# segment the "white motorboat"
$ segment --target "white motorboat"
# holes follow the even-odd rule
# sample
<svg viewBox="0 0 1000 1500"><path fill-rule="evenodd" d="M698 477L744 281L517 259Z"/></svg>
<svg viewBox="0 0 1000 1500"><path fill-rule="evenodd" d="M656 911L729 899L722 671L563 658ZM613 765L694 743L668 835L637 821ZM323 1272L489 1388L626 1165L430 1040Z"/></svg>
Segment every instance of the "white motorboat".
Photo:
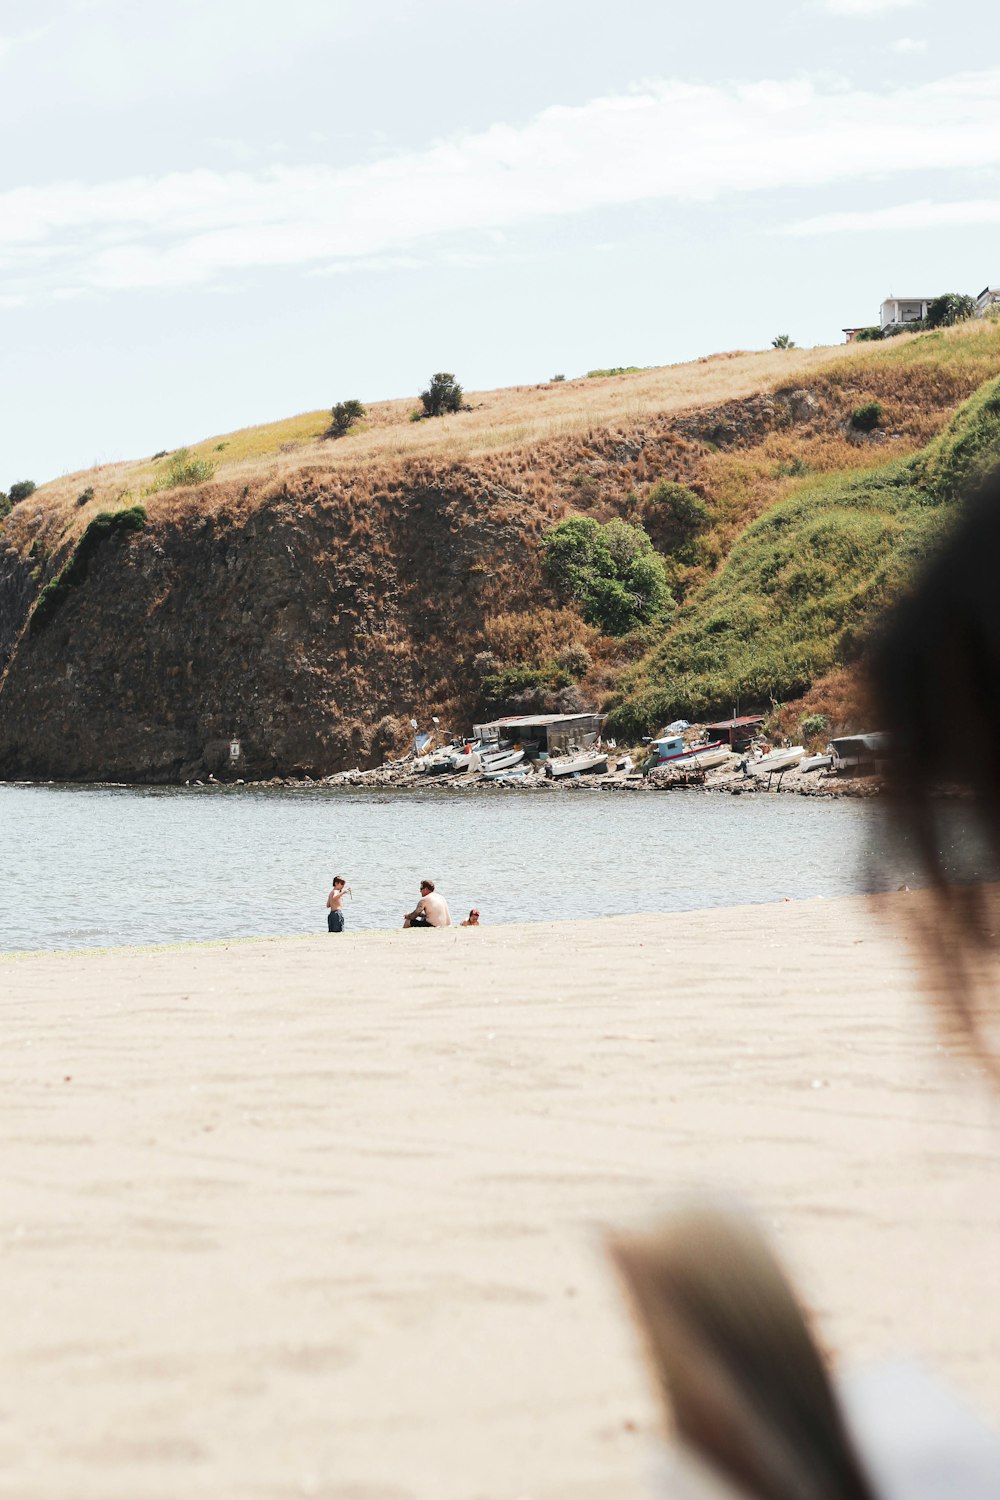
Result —
<svg viewBox="0 0 1000 1500"><path fill-rule="evenodd" d="M513 767L508 769L496 769L483 772L483 779L496 783L509 783L525 779L530 775L527 767Z"/></svg>
<svg viewBox="0 0 1000 1500"><path fill-rule="evenodd" d="M585 774L604 773L608 770L608 752L594 750L555 757L546 762L546 774L556 780Z"/></svg>
<svg viewBox="0 0 1000 1500"><path fill-rule="evenodd" d="M764 775L787 770L799 764L806 754L803 746L799 745L774 750L760 759L749 764L748 769L753 775Z"/></svg>
<svg viewBox="0 0 1000 1500"><path fill-rule="evenodd" d="M524 760L524 749L507 749L482 755L481 762L484 774L501 772L509 769L519 764Z"/></svg>
<svg viewBox="0 0 1000 1500"><path fill-rule="evenodd" d="M832 764L832 755L828 754L819 754L811 756L805 757L799 764L798 768L800 772L805 773L827 768Z"/></svg>
<svg viewBox="0 0 1000 1500"><path fill-rule="evenodd" d="M660 764L668 766L674 764L684 767L694 766L702 770L709 770L725 764L734 758L732 751L725 745L711 745L701 749L696 749L688 754Z"/></svg>

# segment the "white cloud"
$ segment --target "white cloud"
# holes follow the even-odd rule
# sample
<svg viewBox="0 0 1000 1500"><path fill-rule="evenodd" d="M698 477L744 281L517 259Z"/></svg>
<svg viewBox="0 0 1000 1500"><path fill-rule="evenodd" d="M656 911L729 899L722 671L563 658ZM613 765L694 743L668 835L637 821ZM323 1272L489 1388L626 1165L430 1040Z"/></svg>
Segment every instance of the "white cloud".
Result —
<svg viewBox="0 0 1000 1500"><path fill-rule="evenodd" d="M928 46L926 39L919 39L908 37L902 37L892 43L890 50L900 54L917 54L925 52Z"/></svg>
<svg viewBox="0 0 1000 1500"><path fill-rule="evenodd" d="M965 227L1000 223L1000 200L975 200L963 202L937 203L930 200L921 200L906 204L867 211L850 211L818 216L795 222L784 227L780 232L787 235L810 236L822 234Z"/></svg>
<svg viewBox="0 0 1000 1500"><path fill-rule="evenodd" d="M865 17L901 9L913 8L923 0L820 0L821 7L830 13L837 15Z"/></svg>
<svg viewBox="0 0 1000 1500"><path fill-rule="evenodd" d="M551 107L521 126L498 123L486 130L344 168L320 164L223 171L203 169L151 177L27 186L0 193L0 255L10 292L72 286L101 289L195 285L266 267L312 267L420 251L444 235L452 252L456 234L489 232L543 218L650 201L696 201L739 192L820 187L894 173L984 168L1000 164L1000 69L991 69L879 94L842 87L822 89L805 80L722 87L659 81L627 95L596 99L580 107Z"/></svg>

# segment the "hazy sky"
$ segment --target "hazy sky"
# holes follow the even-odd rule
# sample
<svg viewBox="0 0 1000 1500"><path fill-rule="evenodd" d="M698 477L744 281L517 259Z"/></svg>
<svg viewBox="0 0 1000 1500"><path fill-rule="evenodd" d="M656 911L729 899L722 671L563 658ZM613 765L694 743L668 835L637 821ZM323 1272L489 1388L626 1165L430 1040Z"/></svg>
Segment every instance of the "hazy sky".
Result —
<svg viewBox="0 0 1000 1500"><path fill-rule="evenodd" d="M1000 282L1000 24L985 0L616 0L159 0L0 0L0 486L174 445L355 396L368 399L416 393L433 370L454 370L469 389L528 382L608 364L663 364L722 349L762 347L782 331L801 344L837 342L842 325L873 321L884 295L971 291Z"/></svg>

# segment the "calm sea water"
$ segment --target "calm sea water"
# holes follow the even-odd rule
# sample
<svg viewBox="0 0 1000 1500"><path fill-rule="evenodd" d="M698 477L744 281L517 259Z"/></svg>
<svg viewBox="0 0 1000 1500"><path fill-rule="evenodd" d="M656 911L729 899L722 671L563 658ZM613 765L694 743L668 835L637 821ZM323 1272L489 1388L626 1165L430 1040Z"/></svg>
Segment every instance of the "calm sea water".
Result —
<svg viewBox="0 0 1000 1500"><path fill-rule="evenodd" d="M866 888L866 853L881 837L872 803L811 800L785 796L730 797L683 793L648 795L580 793L481 796L196 788L179 790L0 785L0 949L75 947L325 931L325 900L333 873L344 873L355 894L347 909L348 929L396 927L417 898L419 878L429 875L447 897L457 920L475 903L488 923L697 908L851 893ZM883 884L914 883L904 859L882 874Z"/></svg>

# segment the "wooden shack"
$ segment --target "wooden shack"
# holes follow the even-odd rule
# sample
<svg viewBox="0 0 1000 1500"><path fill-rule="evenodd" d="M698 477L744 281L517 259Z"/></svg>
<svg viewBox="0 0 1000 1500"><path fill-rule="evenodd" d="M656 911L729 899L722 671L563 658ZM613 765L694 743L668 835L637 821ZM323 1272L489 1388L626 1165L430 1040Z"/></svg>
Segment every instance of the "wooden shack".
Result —
<svg viewBox="0 0 1000 1500"><path fill-rule="evenodd" d="M745 714L739 719L723 719L717 724L706 724L705 728L710 740L720 740L732 750L744 750L760 733L764 725L764 714Z"/></svg>
<svg viewBox="0 0 1000 1500"><path fill-rule="evenodd" d="M596 744L600 736L601 718L597 713L589 712L570 714L510 715L486 723L474 725L474 736L486 745L520 744L529 759L558 752L565 753L572 749L587 749Z"/></svg>

